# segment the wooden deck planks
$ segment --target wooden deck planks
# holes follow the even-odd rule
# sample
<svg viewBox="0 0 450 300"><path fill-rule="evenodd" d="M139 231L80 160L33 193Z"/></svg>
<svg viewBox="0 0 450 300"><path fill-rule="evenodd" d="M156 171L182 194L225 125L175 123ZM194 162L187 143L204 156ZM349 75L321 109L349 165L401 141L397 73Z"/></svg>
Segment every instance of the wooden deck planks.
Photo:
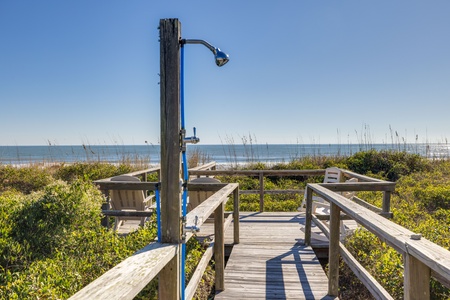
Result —
<svg viewBox="0 0 450 300"><path fill-rule="evenodd" d="M322 299L336 299L327 296L328 280L312 248L303 246L304 233L300 230L304 223L304 214L300 213L241 213L240 222L240 244L234 246L225 269L225 290L215 295L215 299ZM232 230L227 230L225 237L226 243L232 243ZM207 228L200 233L207 234Z"/></svg>

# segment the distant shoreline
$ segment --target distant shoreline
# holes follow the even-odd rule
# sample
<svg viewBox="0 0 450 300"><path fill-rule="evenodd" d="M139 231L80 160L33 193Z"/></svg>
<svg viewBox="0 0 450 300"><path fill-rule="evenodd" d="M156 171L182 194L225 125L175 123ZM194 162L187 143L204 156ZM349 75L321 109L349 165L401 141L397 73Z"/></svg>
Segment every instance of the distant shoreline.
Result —
<svg viewBox="0 0 450 300"><path fill-rule="evenodd" d="M450 147L446 144L420 144L415 144L306 144L242 144L204 145L200 144L194 145L188 145L187 150L188 155L198 155L202 161L215 161L219 164L235 164L262 162L267 163L273 163L288 162L299 158L311 156L350 156L358 152L373 149L379 151L392 150L417 154L427 158L450 158ZM115 163L139 161L154 165L159 164L160 158L160 145L84 145L62 146L57 145L37 146L0 146L0 163L14 165L37 163L49 164L54 163L95 162L97 161Z"/></svg>

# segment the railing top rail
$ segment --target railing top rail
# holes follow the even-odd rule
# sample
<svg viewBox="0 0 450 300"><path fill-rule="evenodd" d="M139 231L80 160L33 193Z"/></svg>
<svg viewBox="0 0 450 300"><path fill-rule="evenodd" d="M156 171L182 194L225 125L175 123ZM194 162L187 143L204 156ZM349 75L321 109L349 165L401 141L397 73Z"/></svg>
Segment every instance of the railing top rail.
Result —
<svg viewBox="0 0 450 300"><path fill-rule="evenodd" d="M195 183L189 182L188 185L188 190L191 191L217 191L228 185L228 183Z"/></svg>
<svg viewBox="0 0 450 300"><path fill-rule="evenodd" d="M146 169L123 174L121 175L136 176L157 172L159 172L161 168L160 167L160 166L150 168ZM211 168L212 167L216 166L216 163L217 162L213 161L190 169L189 170L189 171L194 170L207 170ZM110 181L112 177L101 179L94 181L97 183L106 181Z"/></svg>
<svg viewBox="0 0 450 300"><path fill-rule="evenodd" d="M202 170L207 170L211 168L216 166L216 162L214 161L195 167L191 168L187 171Z"/></svg>
<svg viewBox="0 0 450 300"><path fill-rule="evenodd" d="M320 183L319 185L323 186L330 190L339 192L344 191L388 191L392 192L395 191L396 182L381 181L374 182L352 182L330 183Z"/></svg>
<svg viewBox="0 0 450 300"><path fill-rule="evenodd" d="M121 175L136 176L137 176L145 174L152 173L160 171L160 167L158 166L159 167L147 168L149 169L140 170L124 174ZM94 181L96 182L94 183L106 182L110 181L114 176L112 177L106 178Z"/></svg>
<svg viewBox="0 0 450 300"><path fill-rule="evenodd" d="M70 299L74 300L95 299L106 300L133 299L162 269L176 254L178 246L177 244L164 244L156 242L148 245L123 261L102 275L72 296Z"/></svg>
<svg viewBox="0 0 450 300"><path fill-rule="evenodd" d="M103 190L156 190L156 186L160 183L154 182L137 182L115 181L96 181L95 183ZM226 186L226 183L188 183L188 190L193 191L217 191Z"/></svg>
<svg viewBox="0 0 450 300"><path fill-rule="evenodd" d="M353 219L393 247L398 251L402 253L408 253L421 261L436 273L450 281L450 251L439 246L424 238L417 240L411 238L418 235L413 232L373 212L368 209L357 204L341 195L337 194L323 186L319 184L307 184L311 189L320 196L329 201L337 205L339 208Z"/></svg>
<svg viewBox="0 0 450 300"><path fill-rule="evenodd" d="M124 175L135 176L142 175L146 173L151 173L160 171L160 166L156 166L158 167L148 168L150 169L140 170L136 171L124 174Z"/></svg>
<svg viewBox="0 0 450 300"><path fill-rule="evenodd" d="M356 178L360 181L367 182L387 182L385 181L380 179L374 178L364 175L353 172L348 170L342 169L340 169L344 174L345 177L352 178Z"/></svg>
<svg viewBox="0 0 450 300"><path fill-rule="evenodd" d="M105 190L156 190L156 186L159 184L155 182L139 182L119 181L97 181L94 183L98 185L100 189Z"/></svg>
<svg viewBox="0 0 450 300"><path fill-rule="evenodd" d="M190 175L230 175L253 176L258 176L261 174L268 176L315 176L324 175L325 171L324 169L319 169L315 170L189 170Z"/></svg>

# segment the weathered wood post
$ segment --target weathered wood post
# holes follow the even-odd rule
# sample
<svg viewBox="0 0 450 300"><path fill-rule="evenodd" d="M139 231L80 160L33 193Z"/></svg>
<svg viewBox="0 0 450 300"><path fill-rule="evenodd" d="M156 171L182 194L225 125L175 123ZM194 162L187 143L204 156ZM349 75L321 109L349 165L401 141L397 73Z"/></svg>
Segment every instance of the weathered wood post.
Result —
<svg viewBox="0 0 450 300"><path fill-rule="evenodd" d="M102 203L102 208L101 206L102 211L109 210L110 208L109 190L106 190L102 189L101 191L104 197L105 201L106 202ZM110 227L109 220L109 216L107 215L103 215L103 217L101 221L101 225L109 229Z"/></svg>
<svg viewBox="0 0 450 300"><path fill-rule="evenodd" d="M387 218L391 218L393 217L391 213L390 212L390 207L391 191L385 191L383 192L382 209L382 215L386 217Z"/></svg>
<svg viewBox="0 0 450 300"><path fill-rule="evenodd" d="M180 97L180 50L181 24L177 19L161 19L159 28L160 32L160 88L161 94L160 98L161 120L161 167L160 172L161 188L160 192L161 206L161 235L162 243L181 244L181 191L180 187L181 165L180 142L180 105L179 101ZM173 259L165 266L159 274L159 298L162 299L180 300L180 251L181 247L178 247L177 253Z"/></svg>
<svg viewBox="0 0 450 300"><path fill-rule="evenodd" d="M305 245L310 246L311 244L311 240L312 220L312 189L307 186L305 187L306 191L306 210L305 231Z"/></svg>
<svg viewBox="0 0 450 300"><path fill-rule="evenodd" d="M223 291L225 286L224 273L225 266L224 245L224 204L223 202L215 209L214 218L214 226L215 230L214 243L214 248L215 270L215 291Z"/></svg>
<svg viewBox="0 0 450 300"><path fill-rule="evenodd" d="M260 212L263 212L264 210L264 175L262 171L260 171L259 174L259 185L260 203Z"/></svg>
<svg viewBox="0 0 450 300"><path fill-rule="evenodd" d="M431 272L428 266L427 266L419 260L406 252L404 255L404 300L426 300L430 299L430 280Z"/></svg>
<svg viewBox="0 0 450 300"><path fill-rule="evenodd" d="M234 204L233 211L233 222L234 234L233 232L234 238L234 244L239 244L240 241L238 240L240 239L239 232L239 207L240 203L239 194L239 187L238 187L234 190L233 195L233 201L234 199L233 206Z"/></svg>
<svg viewBox="0 0 450 300"><path fill-rule="evenodd" d="M328 295L333 296L338 296L339 286L339 265L340 249L339 245L340 239L340 209L337 205L330 201L330 221L329 254L329 263L328 286Z"/></svg>

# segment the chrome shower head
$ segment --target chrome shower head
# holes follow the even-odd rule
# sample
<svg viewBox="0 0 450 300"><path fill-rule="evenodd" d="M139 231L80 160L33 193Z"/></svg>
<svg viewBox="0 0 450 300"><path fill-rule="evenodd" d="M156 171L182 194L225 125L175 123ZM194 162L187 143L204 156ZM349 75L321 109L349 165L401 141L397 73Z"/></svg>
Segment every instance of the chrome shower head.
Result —
<svg viewBox="0 0 450 300"><path fill-rule="evenodd" d="M226 64L229 60L229 55L222 51L220 49L213 46L209 43L203 40L193 39L182 39L181 41L181 45L188 44L202 44L212 51L215 57L215 59L216 65L220 67Z"/></svg>
<svg viewBox="0 0 450 300"><path fill-rule="evenodd" d="M226 64L229 60L229 55L222 51L218 48L215 48L215 57L216 65L220 67Z"/></svg>

